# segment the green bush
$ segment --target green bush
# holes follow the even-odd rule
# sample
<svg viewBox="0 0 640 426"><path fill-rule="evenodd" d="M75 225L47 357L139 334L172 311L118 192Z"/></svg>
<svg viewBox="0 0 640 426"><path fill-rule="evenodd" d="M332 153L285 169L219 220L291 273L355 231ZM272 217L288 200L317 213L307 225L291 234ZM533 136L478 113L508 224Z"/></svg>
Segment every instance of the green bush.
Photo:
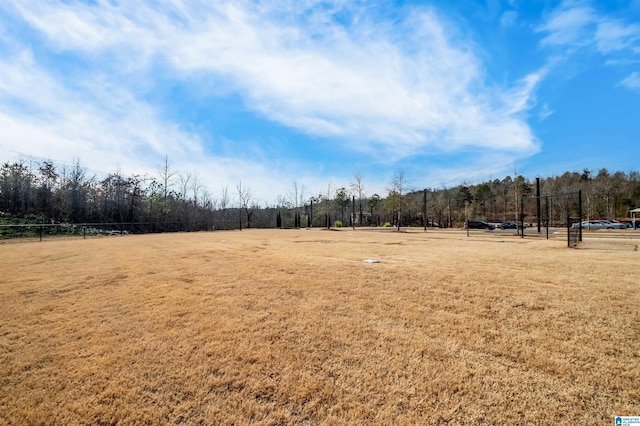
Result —
<svg viewBox="0 0 640 426"><path fill-rule="evenodd" d="M334 220L333 227L337 228L341 228L342 226L342 221L338 220L336 220L335 222Z"/></svg>
<svg viewBox="0 0 640 426"><path fill-rule="evenodd" d="M386 223L382 224L382 227L391 227L391 226L390 222L384 222Z"/></svg>

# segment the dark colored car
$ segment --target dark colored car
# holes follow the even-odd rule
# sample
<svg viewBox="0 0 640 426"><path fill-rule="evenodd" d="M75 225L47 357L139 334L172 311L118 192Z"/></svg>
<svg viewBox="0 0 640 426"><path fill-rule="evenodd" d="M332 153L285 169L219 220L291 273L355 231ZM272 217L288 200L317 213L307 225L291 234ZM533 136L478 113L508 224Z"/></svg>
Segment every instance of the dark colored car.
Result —
<svg viewBox="0 0 640 426"><path fill-rule="evenodd" d="M503 230L508 229L521 229L521 226L518 222L518 224L515 222L504 222L499 225L498 224L498 228ZM525 229L526 227L526 225L522 225Z"/></svg>
<svg viewBox="0 0 640 426"><path fill-rule="evenodd" d="M485 221L477 220L470 220L465 223L465 228L472 229L483 229L494 230L495 226Z"/></svg>

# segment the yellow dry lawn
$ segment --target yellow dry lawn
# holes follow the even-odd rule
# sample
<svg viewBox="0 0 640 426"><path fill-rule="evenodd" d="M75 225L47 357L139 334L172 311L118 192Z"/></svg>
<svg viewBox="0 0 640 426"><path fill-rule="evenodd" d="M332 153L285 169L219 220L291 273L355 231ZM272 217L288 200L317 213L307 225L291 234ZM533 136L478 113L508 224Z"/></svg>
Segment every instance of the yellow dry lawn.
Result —
<svg viewBox="0 0 640 426"><path fill-rule="evenodd" d="M595 240L570 250L563 239L501 237L487 233L437 232L395 232L303 230L245 230L239 231L0 243L0 424L213 424L244 425L313 424L467 424L471 425L544 424L612 424L615 415L640 415L640 240ZM381 263L364 263L369 257Z"/></svg>

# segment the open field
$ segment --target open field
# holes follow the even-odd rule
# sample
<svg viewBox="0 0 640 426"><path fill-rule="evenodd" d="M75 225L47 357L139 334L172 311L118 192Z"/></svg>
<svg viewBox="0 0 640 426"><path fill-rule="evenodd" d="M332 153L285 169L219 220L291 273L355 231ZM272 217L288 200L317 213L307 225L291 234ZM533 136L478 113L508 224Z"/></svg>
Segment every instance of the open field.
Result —
<svg viewBox="0 0 640 426"><path fill-rule="evenodd" d="M248 230L231 232L150 235L0 244L0 424L471 424L613 424L614 415L640 415L640 253L637 239L588 239L580 249L568 249L564 239L521 238L478 233L468 238L460 232L389 232L305 230ZM380 263L363 263L367 258L380 259Z"/></svg>

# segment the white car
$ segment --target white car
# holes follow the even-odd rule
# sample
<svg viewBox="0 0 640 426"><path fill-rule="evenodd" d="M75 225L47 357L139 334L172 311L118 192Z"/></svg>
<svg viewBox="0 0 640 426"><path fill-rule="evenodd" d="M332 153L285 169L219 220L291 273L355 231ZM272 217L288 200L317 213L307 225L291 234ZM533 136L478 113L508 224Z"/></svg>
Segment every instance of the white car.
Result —
<svg viewBox="0 0 640 426"><path fill-rule="evenodd" d="M606 222L609 224L609 228L606 229L625 229L627 228L627 224L613 220L604 220L604 222Z"/></svg>
<svg viewBox="0 0 640 426"><path fill-rule="evenodd" d="M590 220L586 221L582 221L580 225L583 229L595 230L604 229L625 229L626 225L619 222L607 220Z"/></svg>

